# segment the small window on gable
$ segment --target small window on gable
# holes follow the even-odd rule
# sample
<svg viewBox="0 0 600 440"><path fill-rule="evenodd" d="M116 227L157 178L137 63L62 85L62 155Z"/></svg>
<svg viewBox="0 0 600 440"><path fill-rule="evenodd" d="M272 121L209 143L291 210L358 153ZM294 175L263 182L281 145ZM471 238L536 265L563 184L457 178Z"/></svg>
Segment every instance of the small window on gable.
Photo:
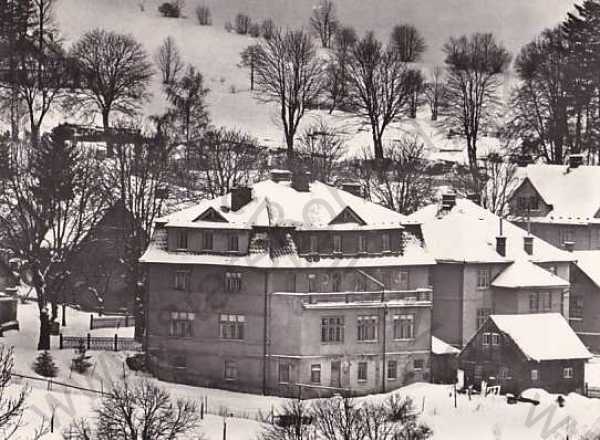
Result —
<svg viewBox="0 0 600 440"><path fill-rule="evenodd" d="M222 215L217 212L214 208L210 207L194 220L194 222L200 221L215 222L223 222L227 223L228 222Z"/></svg>
<svg viewBox="0 0 600 440"><path fill-rule="evenodd" d="M329 223L332 224L355 223L362 225L364 225L367 223L359 216L350 207L346 207Z"/></svg>
<svg viewBox="0 0 600 440"><path fill-rule="evenodd" d="M489 332L485 332L482 336L482 344L485 346L489 346L491 343L491 335Z"/></svg>

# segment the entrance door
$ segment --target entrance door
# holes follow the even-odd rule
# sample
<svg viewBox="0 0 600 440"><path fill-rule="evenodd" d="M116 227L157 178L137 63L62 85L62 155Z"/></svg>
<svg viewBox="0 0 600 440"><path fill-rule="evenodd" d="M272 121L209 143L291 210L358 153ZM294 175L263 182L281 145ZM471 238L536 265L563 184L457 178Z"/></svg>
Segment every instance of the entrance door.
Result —
<svg viewBox="0 0 600 440"><path fill-rule="evenodd" d="M331 370L330 385L331 387L340 388L341 386L341 362L339 361L331 361Z"/></svg>

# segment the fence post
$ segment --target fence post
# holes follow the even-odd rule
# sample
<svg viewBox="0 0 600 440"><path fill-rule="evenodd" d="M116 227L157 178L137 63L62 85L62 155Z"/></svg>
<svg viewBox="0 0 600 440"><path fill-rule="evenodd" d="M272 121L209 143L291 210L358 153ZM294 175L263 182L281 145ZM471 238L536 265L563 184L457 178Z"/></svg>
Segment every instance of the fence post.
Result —
<svg viewBox="0 0 600 440"><path fill-rule="evenodd" d="M89 332L87 335L87 349L90 350L91 348L91 335Z"/></svg>
<svg viewBox="0 0 600 440"><path fill-rule="evenodd" d="M115 352L118 351L118 334L115 334L114 337L114 350Z"/></svg>
<svg viewBox="0 0 600 440"><path fill-rule="evenodd" d="M125 327L129 327L129 316L127 313L125 316Z"/></svg>
<svg viewBox="0 0 600 440"><path fill-rule="evenodd" d="M64 346L63 338L63 334L61 332L59 335L59 349L61 349L62 350Z"/></svg>
<svg viewBox="0 0 600 440"><path fill-rule="evenodd" d="M93 330L94 328L94 319L93 314L90 314L90 330Z"/></svg>

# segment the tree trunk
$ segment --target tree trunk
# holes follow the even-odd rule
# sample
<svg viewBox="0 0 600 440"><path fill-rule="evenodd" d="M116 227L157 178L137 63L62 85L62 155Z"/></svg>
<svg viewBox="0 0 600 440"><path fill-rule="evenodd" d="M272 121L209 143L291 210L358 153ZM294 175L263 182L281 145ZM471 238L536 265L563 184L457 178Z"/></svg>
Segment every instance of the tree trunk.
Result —
<svg viewBox="0 0 600 440"><path fill-rule="evenodd" d="M58 304L56 300L54 298L51 303L51 320L52 322L57 321L58 317Z"/></svg>
<svg viewBox="0 0 600 440"><path fill-rule="evenodd" d="M44 307L40 312L40 334L38 344L38 350L50 350L50 329L48 313L47 309Z"/></svg>
<svg viewBox="0 0 600 440"><path fill-rule="evenodd" d="M373 128L372 131L373 134L374 150L375 159L382 159L384 158L383 147L381 136L377 134L376 128Z"/></svg>
<svg viewBox="0 0 600 440"><path fill-rule="evenodd" d="M110 114L110 109L102 109L102 117L103 127L106 139L106 144L107 152L106 150L107 157L113 157L113 149L112 138L110 130L110 122L109 118Z"/></svg>
<svg viewBox="0 0 600 440"><path fill-rule="evenodd" d="M40 126L33 122L31 124L31 143L34 148L38 146L39 145L40 135Z"/></svg>
<svg viewBox="0 0 600 440"><path fill-rule="evenodd" d="M286 134L287 154L288 169L293 172L294 166L295 157L294 146L294 138L293 134Z"/></svg>

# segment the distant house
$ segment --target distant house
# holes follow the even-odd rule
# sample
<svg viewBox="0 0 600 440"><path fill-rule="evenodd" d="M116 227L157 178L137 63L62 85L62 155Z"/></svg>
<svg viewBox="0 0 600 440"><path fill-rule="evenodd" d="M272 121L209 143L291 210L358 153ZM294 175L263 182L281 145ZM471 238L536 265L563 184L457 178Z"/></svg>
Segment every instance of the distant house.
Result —
<svg viewBox="0 0 600 440"><path fill-rule="evenodd" d="M506 315L491 315L466 345L459 356L459 366L464 372L465 386L471 385L478 389L483 380L489 386L501 385L501 392L519 393L528 388L541 388L553 393L583 392L585 364L592 356L568 324L565 318L557 313Z"/></svg>
<svg viewBox="0 0 600 440"><path fill-rule="evenodd" d="M522 181L509 199L510 220L524 228L529 228L532 234L560 248L572 248L576 250L593 250L600 249L600 181L600 166L581 166L581 155L572 155L569 165L529 165L518 170Z"/></svg>
<svg viewBox="0 0 600 440"><path fill-rule="evenodd" d="M573 255L529 234L524 230L500 218L469 200L459 199L452 195L445 195L441 204L432 204L418 211L409 217L409 221L419 223L426 248L438 262L432 271L431 282L434 290L433 303L432 334L455 347L463 347L491 314L507 314L557 312L569 317L569 303L568 296L570 263L576 259Z"/></svg>
<svg viewBox="0 0 600 440"><path fill-rule="evenodd" d="M577 260L571 269L570 315L569 319L572 327L588 348L595 353L600 353L600 251L577 251L573 253Z"/></svg>
<svg viewBox="0 0 600 440"><path fill-rule="evenodd" d="M129 232L130 213L121 203L117 203L108 209L102 218L94 228L87 233L79 250L73 259L73 263L70 269L71 275L63 289L66 301L78 305L85 310L112 312L133 311L134 294L130 292L127 283L128 269L123 260L125 256L127 239Z"/></svg>
<svg viewBox="0 0 600 440"><path fill-rule="evenodd" d="M146 347L151 371L161 379L198 385L302 397L332 394L348 390L359 395L390 390L412 382L430 380L431 328L431 293L428 276L435 261L423 248L422 243L403 227L407 217L351 194L356 188L345 187L349 191L311 180L303 173L294 174L286 170L272 170L270 179L259 182L250 187L241 187L218 199L204 200L192 207L158 219L151 243L141 260L146 265L148 276L146 291Z"/></svg>

